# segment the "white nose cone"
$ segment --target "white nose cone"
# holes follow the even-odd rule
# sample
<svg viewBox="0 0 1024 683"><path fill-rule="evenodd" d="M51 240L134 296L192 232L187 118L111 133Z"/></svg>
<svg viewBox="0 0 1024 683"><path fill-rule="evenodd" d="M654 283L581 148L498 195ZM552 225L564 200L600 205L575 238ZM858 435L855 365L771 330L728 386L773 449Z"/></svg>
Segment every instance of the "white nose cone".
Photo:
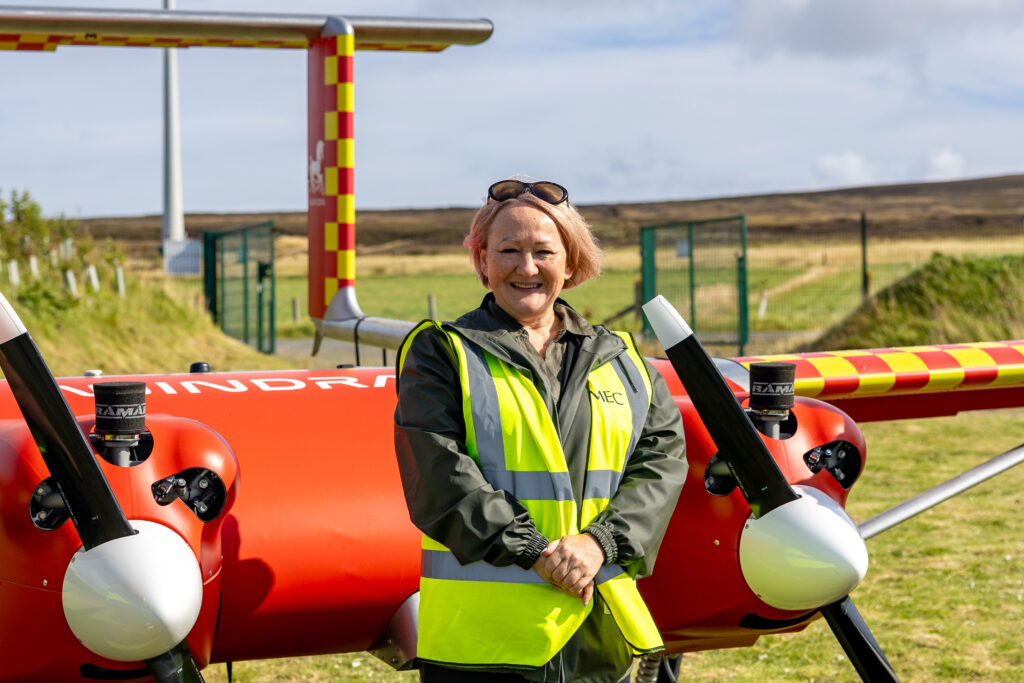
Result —
<svg viewBox="0 0 1024 683"><path fill-rule="evenodd" d="M163 525L146 521L130 520L139 533L104 543L88 551L80 550L73 556L65 574L62 597L65 616L72 631L85 647L99 655L117 661L138 661L148 659L163 653L180 643L190 631L198 616L202 600L202 578L198 563L190 547L176 532Z"/></svg>
<svg viewBox="0 0 1024 683"><path fill-rule="evenodd" d="M759 519L749 518L740 539L739 555L742 574L751 590L766 604L785 610L806 610L829 604L846 596L860 583L867 571L868 559L866 547L855 524L838 504L822 492L810 486L793 486L801 498L776 508Z"/></svg>

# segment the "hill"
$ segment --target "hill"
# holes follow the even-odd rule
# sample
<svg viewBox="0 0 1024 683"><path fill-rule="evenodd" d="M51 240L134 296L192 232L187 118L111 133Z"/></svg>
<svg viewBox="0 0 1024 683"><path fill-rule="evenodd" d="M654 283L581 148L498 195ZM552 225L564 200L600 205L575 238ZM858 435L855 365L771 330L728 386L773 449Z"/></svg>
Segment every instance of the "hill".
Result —
<svg viewBox="0 0 1024 683"><path fill-rule="evenodd" d="M222 334L200 307L187 305L185 292L174 292L174 282L129 278L126 296L122 299L111 290L72 299L58 286L49 287L38 282L21 287L11 301L36 343L55 376L82 375L87 369L101 369L104 375L131 373L188 372L191 362L207 361L215 372L240 369L278 369L291 365L287 360L262 354Z"/></svg>
<svg viewBox="0 0 1024 683"><path fill-rule="evenodd" d="M802 350L843 349L972 342L979 340L1024 338L1024 256L954 258L946 255L937 254L923 267L879 292L844 320Z"/></svg>
<svg viewBox="0 0 1024 683"><path fill-rule="evenodd" d="M869 213L872 225L895 231L933 233L969 225L976 231L1005 230L1008 225L1021 225L1021 209L1024 205L1024 174L959 181L904 184L834 190L649 203L583 205L579 207L605 246L636 245L636 232L641 226L672 221L745 214L750 224L782 231L811 231L819 233L849 226L858 220L861 212ZM466 233L475 208L439 208L431 209L379 210L358 211L358 248L386 249L394 253L429 253L457 248ZM205 231L219 231L271 219L283 234L306 235L306 212L263 212L259 213L206 213L185 215L186 232L197 238ZM161 232L160 215L137 217L84 218L78 222L98 238L116 237L132 252L156 246Z"/></svg>

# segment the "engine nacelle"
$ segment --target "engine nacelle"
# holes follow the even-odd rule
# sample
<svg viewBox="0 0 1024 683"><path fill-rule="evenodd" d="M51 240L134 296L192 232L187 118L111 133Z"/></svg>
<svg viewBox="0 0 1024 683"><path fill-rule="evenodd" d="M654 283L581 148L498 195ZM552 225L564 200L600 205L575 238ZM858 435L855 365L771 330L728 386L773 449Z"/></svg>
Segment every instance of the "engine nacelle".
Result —
<svg viewBox="0 0 1024 683"><path fill-rule="evenodd" d="M63 680L81 677L83 670L139 670L139 677L150 677L139 662L129 664L99 656L82 645L66 621L63 589L65 573L81 544L74 526L61 513L60 497L47 484L49 474L26 424L19 420L0 421L0 489L6 492L0 503L0 656L7 662L0 680ZM238 463L229 445L217 432L196 420L149 414L137 452L129 466L117 466L98 456L98 461L127 518L144 526L158 525L157 536L177 535L199 569L201 584L201 604L188 637L189 647L199 667L209 662L220 599L222 556L221 528L236 497L239 478ZM79 418L79 424L88 435L93 429L94 418ZM181 548L175 554L179 563L188 560ZM156 543L157 552L169 544ZM17 547L17 554L1 550ZM195 599L182 594L183 601ZM24 667L12 671L10 665Z"/></svg>

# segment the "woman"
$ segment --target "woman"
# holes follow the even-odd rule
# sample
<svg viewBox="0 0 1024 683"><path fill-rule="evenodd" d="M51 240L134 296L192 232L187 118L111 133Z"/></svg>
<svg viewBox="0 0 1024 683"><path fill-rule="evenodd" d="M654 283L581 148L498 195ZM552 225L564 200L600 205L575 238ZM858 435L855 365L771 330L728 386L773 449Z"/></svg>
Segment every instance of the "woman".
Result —
<svg viewBox="0 0 1024 683"><path fill-rule="evenodd" d="M590 325L558 295L598 275L600 254L588 225L568 200L568 191L556 183L507 180L492 185L465 241L480 280L490 290L479 307L451 323L422 322L405 341L399 353L396 449L411 520L424 532L418 652L423 681L618 681L628 674L634 655L661 650L663 643L636 588L635 578L649 574L686 474L681 417L661 377L643 361L629 335Z"/></svg>

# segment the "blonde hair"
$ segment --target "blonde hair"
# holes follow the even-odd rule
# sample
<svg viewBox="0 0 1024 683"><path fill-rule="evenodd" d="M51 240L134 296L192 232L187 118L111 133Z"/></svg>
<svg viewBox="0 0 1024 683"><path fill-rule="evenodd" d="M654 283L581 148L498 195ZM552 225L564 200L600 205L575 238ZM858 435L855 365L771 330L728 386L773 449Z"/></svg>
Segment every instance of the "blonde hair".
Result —
<svg viewBox="0 0 1024 683"><path fill-rule="evenodd" d="M474 216L469 232L462 244L470 250L470 257L479 278L486 288L489 284L482 268L481 254L486 249L488 230L495 219L505 208L515 206L527 206L543 211L555 224L566 250L566 268L573 273L566 281L563 288L568 290L600 275L601 250L589 225L577 209L567 201L553 205L527 192L515 198L499 202L489 198Z"/></svg>

